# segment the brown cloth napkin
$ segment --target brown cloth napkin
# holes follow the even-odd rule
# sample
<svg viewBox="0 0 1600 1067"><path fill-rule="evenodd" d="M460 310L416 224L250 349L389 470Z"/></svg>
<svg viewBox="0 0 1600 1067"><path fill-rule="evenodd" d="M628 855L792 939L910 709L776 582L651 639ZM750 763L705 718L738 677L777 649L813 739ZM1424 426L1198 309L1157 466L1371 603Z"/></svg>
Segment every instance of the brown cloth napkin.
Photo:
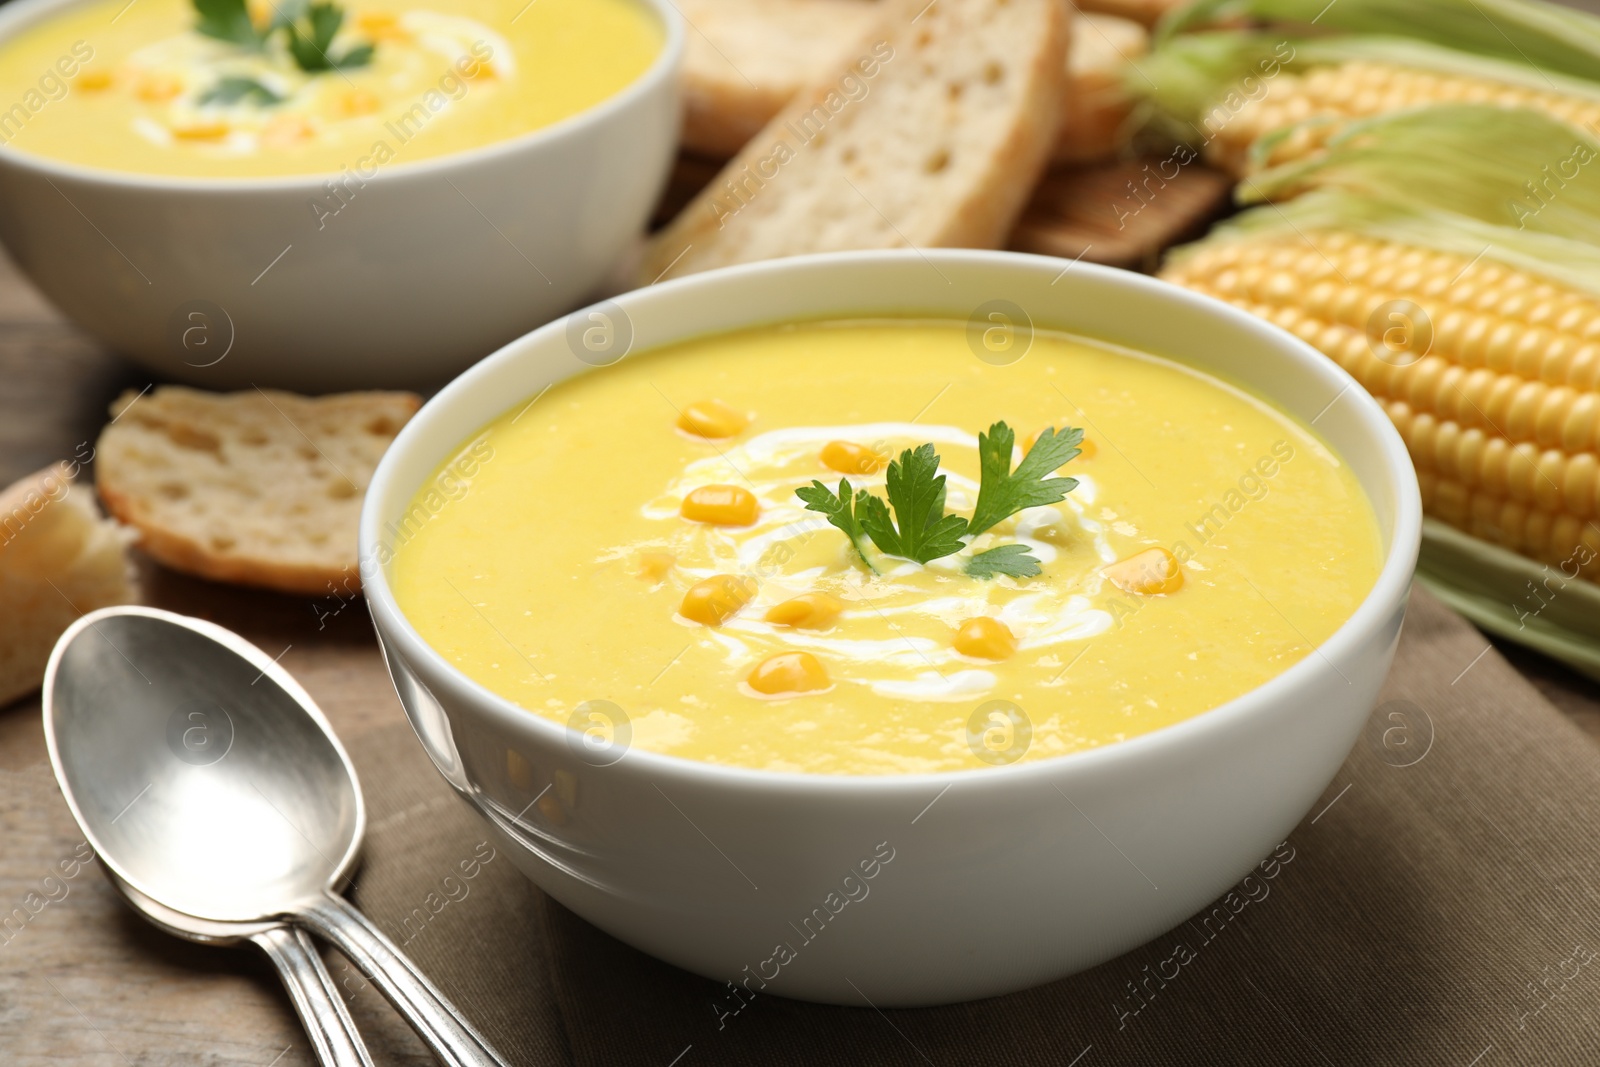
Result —
<svg viewBox="0 0 1600 1067"><path fill-rule="evenodd" d="M1491 650L1483 637L1424 593L1416 592L1392 677L1368 729L1324 796L1273 857L1215 906L1137 950L1081 975L1003 998L922 1011L818 1006L763 995L718 1025L725 989L625 947L547 899L489 845L478 816L450 792L403 725L367 734L351 746L370 805L368 853L351 894L516 1065L889 1064L1109 1065L1114 1064L1420 1064L1447 1067L1600 1063L1600 763L1600 751ZM0 776L0 904L43 904L18 930L0 933L0 1064L309 1064L293 1015L258 957L186 945L150 929L123 908L90 863L69 879L58 874L79 840L45 767ZM358 973L329 958L381 1065L430 1062ZM1005 909L1002 898L973 905Z"/></svg>
<svg viewBox="0 0 1600 1067"><path fill-rule="evenodd" d="M1388 687L1366 731L1324 797L1272 858L1214 908L1130 953L1085 973L1026 992L965 1005L915 1010L817 1006L764 995L718 1025L725 988L649 958L591 927L535 890L498 854L467 880L458 867L485 837L467 806L452 798L405 730L388 731L355 751L374 813L371 846L355 897L473 1017L512 1062L520 1064L925 1064L1406 1064L1600 1063L1600 801L1600 751L1492 651L1483 637L1426 594L1417 592Z"/></svg>

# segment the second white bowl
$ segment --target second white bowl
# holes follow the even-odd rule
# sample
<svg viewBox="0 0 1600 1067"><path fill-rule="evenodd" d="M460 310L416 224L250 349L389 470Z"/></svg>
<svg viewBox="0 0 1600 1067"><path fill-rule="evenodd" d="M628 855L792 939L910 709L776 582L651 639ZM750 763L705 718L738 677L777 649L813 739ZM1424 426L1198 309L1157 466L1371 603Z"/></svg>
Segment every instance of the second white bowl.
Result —
<svg viewBox="0 0 1600 1067"><path fill-rule="evenodd" d="M437 385L492 350L587 298L642 232L674 158L679 124L678 70L683 46L682 20L670 0L642 0L665 27L665 45L653 65L635 82L596 106L546 128L482 148L419 162L387 164L362 185L338 175L263 179L182 179L83 168L0 147L0 240L31 280L68 316L111 348L160 374L214 388L276 386L304 391ZM82 2L78 0L17 0L0 11L0 43ZM345 204L335 215L313 209L337 194ZM343 182L343 194L330 193L329 182Z"/></svg>

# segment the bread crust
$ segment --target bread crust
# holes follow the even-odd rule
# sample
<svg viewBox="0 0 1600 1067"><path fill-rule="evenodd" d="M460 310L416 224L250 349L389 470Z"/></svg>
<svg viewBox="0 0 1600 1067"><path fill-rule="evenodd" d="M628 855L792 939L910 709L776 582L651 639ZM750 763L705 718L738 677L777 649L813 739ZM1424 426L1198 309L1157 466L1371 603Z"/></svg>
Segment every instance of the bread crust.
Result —
<svg viewBox="0 0 1600 1067"><path fill-rule="evenodd" d="M92 500L91 489L74 484L75 463L61 462L25 477L0 491L0 707L38 688L51 650L60 634L79 616L102 607L136 601L137 589L126 554L127 532L101 517Z"/></svg>
<svg viewBox="0 0 1600 1067"><path fill-rule="evenodd" d="M347 595L360 587L354 526L364 491L383 449L420 405L420 398L408 393L353 393L315 399L259 390L217 395L176 386L164 387L142 398L129 391L112 404L113 420L97 442L97 488L109 513L138 531L138 546L152 559L172 569L208 579L305 596ZM348 447L337 464L328 455L342 433L325 425L329 416L347 420ZM275 542L258 535L277 524Z"/></svg>
<svg viewBox="0 0 1600 1067"><path fill-rule="evenodd" d="M1071 9L1063 2L1043 5L1048 14L1041 32L1041 44L1033 53L1025 76L1032 87L1025 95L1022 111L1005 142L989 162L989 172L981 187L973 189L951 220L951 226L928 243L935 247L1002 248L1047 164L1060 131L1069 82L1067 67L1072 28Z"/></svg>
<svg viewBox="0 0 1600 1067"><path fill-rule="evenodd" d="M906 99L933 111L944 106L947 73L937 61L920 62L918 48L955 49L955 41L931 36L979 23L1001 5L995 0L938 0L938 8L922 0L885 0L882 20L844 59L789 103L649 245L636 279L642 284L733 263L833 248L928 247L999 248L1021 212L1056 143L1066 88L1071 15L1065 0L1011 0L1005 7L1032 15L1031 32L1004 42L1004 53L983 60L1018 83L1006 114L958 113L952 138L1000 128L1003 136L986 146L979 165L970 172L962 168L963 186L940 190L944 200L917 199L918 222L881 210L855 188L844 165L822 154L823 136L803 139L795 132L840 99L841 87L862 80L863 63L887 44L900 67L885 63L873 93L885 93L890 80L897 84L898 100L879 106L865 92L854 106L865 110L840 122L839 138L879 148L890 138L926 146L921 129L906 129ZM759 210L739 218L721 199L763 165L769 172L775 152L797 159L815 155L759 190ZM777 217L776 209L819 199L839 218L856 218L861 226L836 225L832 233L849 232L848 242L820 237L804 222ZM922 179L916 161L880 159L886 170L899 166L908 184Z"/></svg>
<svg viewBox="0 0 1600 1067"><path fill-rule="evenodd" d="M830 69L878 16L875 0L677 0L690 29L682 77L685 112L681 144L688 151L720 160L734 156L812 79Z"/></svg>

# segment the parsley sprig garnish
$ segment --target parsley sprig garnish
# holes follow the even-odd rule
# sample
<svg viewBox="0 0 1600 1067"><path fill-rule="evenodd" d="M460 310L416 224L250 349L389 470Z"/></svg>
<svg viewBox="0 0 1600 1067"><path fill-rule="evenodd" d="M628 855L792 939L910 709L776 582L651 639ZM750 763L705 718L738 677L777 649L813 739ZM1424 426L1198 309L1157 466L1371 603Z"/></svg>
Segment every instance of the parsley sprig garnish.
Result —
<svg viewBox="0 0 1600 1067"><path fill-rule="evenodd" d="M230 105L246 101L262 106L270 106L281 102L284 98L256 79L246 76L229 75L221 78L198 98L198 103L202 105L215 104Z"/></svg>
<svg viewBox="0 0 1600 1067"><path fill-rule="evenodd" d="M861 493L857 507L861 525L882 552L923 563L960 551L965 546L960 539L967 530L967 520L959 516L945 514L946 477L936 474L941 461L932 444L925 444L914 450L905 450L897 461L891 461L886 472L887 503L874 495ZM893 521L889 508L893 506Z"/></svg>
<svg viewBox="0 0 1600 1067"><path fill-rule="evenodd" d="M863 550L867 536L862 526L857 508L858 503L869 496L865 491L857 495L847 479L841 478L837 495L818 479L811 484L796 490L796 495L807 504L807 509L823 514L828 522L846 534L861 560L874 573L878 572Z"/></svg>
<svg viewBox="0 0 1600 1067"><path fill-rule="evenodd" d="M276 6L273 18L264 26L259 26L251 19L245 0L192 0L199 18L196 28L199 33L253 51L261 52L276 33L285 33L287 51L301 70L310 73L359 67L370 63L375 47L369 43L355 45L336 56L330 50L345 17L343 9L331 0L282 0Z"/></svg>
<svg viewBox="0 0 1600 1067"><path fill-rule="evenodd" d="M298 17L290 17L285 25L290 53L303 71L312 72L352 68L367 65L373 57L374 47L371 43L354 45L335 58L329 50L344 20L344 10L328 0L319 0L306 6Z"/></svg>
<svg viewBox="0 0 1600 1067"><path fill-rule="evenodd" d="M965 571L969 576L986 579L1002 574L1014 577L1033 577L1042 572L1039 563L1026 545L1012 543L996 547L975 555L968 561Z"/></svg>
<svg viewBox="0 0 1600 1067"><path fill-rule="evenodd" d="M201 34L256 50L261 50L272 28L259 29L252 20L244 0L192 0L200 19L196 29Z"/></svg>
<svg viewBox="0 0 1600 1067"><path fill-rule="evenodd" d="M1045 430L1014 471L1010 466L1016 435L1003 420L979 436L980 490L972 519L945 512L946 477L937 473L941 460L931 443L903 451L886 472L887 502L864 490L856 490L843 478L836 493L819 480L795 491L808 509L823 514L828 522L845 533L863 562L877 574L863 547L868 538L882 553L923 563L957 553L965 547L964 538L983 533L1007 517L1025 509L1060 502L1078 483L1074 477L1048 477L1078 454L1083 435L1081 429ZM1029 578L1042 572L1038 561L1024 544L1008 544L974 555L965 566L967 575L987 579L1001 574Z"/></svg>
<svg viewBox="0 0 1600 1067"><path fill-rule="evenodd" d="M1048 476L1079 454L1084 431L1069 427L1058 434L1052 427L1043 431L1013 472L1010 465L1014 444L1014 432L1004 421L994 423L987 434L979 434L980 491L968 532L975 535L985 531L1009 516L1027 508L1060 502L1078 483L1074 477L1052 478Z"/></svg>

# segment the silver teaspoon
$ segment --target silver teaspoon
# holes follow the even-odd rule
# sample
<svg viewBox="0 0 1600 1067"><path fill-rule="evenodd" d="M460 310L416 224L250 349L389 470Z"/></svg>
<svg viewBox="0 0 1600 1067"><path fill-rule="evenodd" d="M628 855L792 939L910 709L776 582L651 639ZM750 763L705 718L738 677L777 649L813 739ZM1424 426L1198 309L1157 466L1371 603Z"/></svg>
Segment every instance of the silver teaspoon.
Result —
<svg viewBox="0 0 1600 1067"><path fill-rule="evenodd" d="M281 923L226 923L203 920L167 909L108 872L108 879L134 909L155 926L175 936L203 944L230 946L249 941L261 948L278 971L310 1039L314 1053L325 1067L373 1067L372 1060L333 980L304 929Z"/></svg>
<svg viewBox="0 0 1600 1067"><path fill-rule="evenodd" d="M365 824L364 805L352 764L311 697L265 653L221 626L157 609L127 605L93 612L74 623L58 641L47 668L43 693L45 731L50 756L65 799L103 865L127 887L171 912L217 923L301 923L327 938L372 980L446 1067L505 1067L502 1060L413 964L334 888L355 863Z"/></svg>

